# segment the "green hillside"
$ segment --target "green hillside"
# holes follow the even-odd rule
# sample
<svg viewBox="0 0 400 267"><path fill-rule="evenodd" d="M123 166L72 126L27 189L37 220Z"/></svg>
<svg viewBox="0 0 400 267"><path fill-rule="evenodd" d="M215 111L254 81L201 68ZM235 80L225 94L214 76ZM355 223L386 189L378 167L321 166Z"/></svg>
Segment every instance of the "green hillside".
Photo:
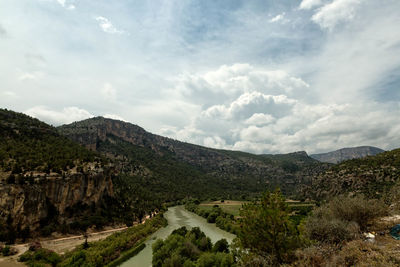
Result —
<svg viewBox="0 0 400 267"><path fill-rule="evenodd" d="M320 199L346 193L362 193L371 198L378 197L387 192L399 181L400 175L400 148L395 150L384 152L374 156L369 156L365 158L349 160L333 166L330 169L314 178L310 187L306 190L306 194L314 198Z"/></svg>
<svg viewBox="0 0 400 267"><path fill-rule="evenodd" d="M106 162L105 158L94 153L58 134L55 128L48 125L38 120L21 113L0 109L0 137L2 141L0 143L0 178L4 179L8 177L12 174L14 175L25 174L29 172L42 172L46 173L55 172L61 174L69 169L77 167L83 167L83 163L92 162Z"/></svg>
<svg viewBox="0 0 400 267"><path fill-rule="evenodd" d="M134 180L143 179L145 187L155 192L160 192L165 200L179 199L188 196L205 198L209 197L236 198L244 197L261 192L265 190L280 187L284 193L292 197L296 197L301 186L310 182L312 176L325 170L329 164L319 162L307 156L306 152L300 152L278 155L256 155L244 152L213 149L183 142L149 133L140 127L126 122L98 117L58 127L58 131L72 140L80 143L93 150L99 151L104 155L111 156L123 166L123 172Z"/></svg>

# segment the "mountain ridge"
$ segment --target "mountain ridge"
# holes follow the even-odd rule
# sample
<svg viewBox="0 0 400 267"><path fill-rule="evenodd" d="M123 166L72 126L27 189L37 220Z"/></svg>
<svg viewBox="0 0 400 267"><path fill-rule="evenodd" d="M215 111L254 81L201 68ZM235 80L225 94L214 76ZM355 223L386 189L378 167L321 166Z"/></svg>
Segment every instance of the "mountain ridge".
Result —
<svg viewBox="0 0 400 267"><path fill-rule="evenodd" d="M121 121L99 117L85 120L57 127L59 133L93 150L101 151L107 142L110 150L101 152L111 154L115 152L115 148L111 149L112 143L118 143L118 140L129 143L130 145L155 154L151 157L168 157L173 161L195 169L206 176L209 181L213 182L224 181L237 188L236 192L242 190L253 192L258 192L279 186L286 192L293 192L299 184L306 183L314 173L319 172L327 168L327 164L319 162L311 158L304 152L296 152L287 154L269 155L257 155L245 152L214 149L183 142L153 134L136 125ZM113 155L125 157L121 155Z"/></svg>
<svg viewBox="0 0 400 267"><path fill-rule="evenodd" d="M342 148L337 150L324 153L312 154L309 156L311 157L322 162L331 163L335 164L347 160L366 157L367 156L373 156L383 152L385 151L381 149L376 147L370 146L359 146L357 147L350 147Z"/></svg>

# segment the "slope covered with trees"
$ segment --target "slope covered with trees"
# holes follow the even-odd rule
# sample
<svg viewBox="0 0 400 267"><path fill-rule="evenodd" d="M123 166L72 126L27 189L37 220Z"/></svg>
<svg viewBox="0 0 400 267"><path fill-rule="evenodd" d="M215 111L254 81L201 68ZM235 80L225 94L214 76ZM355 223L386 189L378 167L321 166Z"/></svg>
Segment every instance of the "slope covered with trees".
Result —
<svg viewBox="0 0 400 267"><path fill-rule="evenodd" d="M370 156L365 158L349 160L333 166L328 170L314 177L311 184L305 191L306 195L314 199L322 199L346 193L361 193L371 198L379 197L388 193L399 180L400 176L400 148L395 150L384 152L374 156Z"/></svg>
<svg viewBox="0 0 400 267"><path fill-rule="evenodd" d="M106 209L107 199L113 197L112 178L114 174L114 170L108 159L58 134L55 128L21 113L0 109L0 240L12 243L17 238L24 238L38 234L47 235L56 230L60 231L79 230L83 224L87 227L95 223L103 225L105 220L100 216Z"/></svg>
<svg viewBox="0 0 400 267"><path fill-rule="evenodd" d="M120 162L121 168L127 176L134 177L133 179L144 179L153 190L168 195L166 199L178 199L184 196L204 197L213 196L229 198L249 195L260 192L268 188L280 187L285 194L292 196L296 196L300 185L310 182L312 176L326 169L329 165L315 160L307 156L306 152L299 152L281 155L256 155L244 152L213 149L191 144L152 134L135 125L125 122L98 117L58 127L59 132L67 137L103 154L111 157Z"/></svg>

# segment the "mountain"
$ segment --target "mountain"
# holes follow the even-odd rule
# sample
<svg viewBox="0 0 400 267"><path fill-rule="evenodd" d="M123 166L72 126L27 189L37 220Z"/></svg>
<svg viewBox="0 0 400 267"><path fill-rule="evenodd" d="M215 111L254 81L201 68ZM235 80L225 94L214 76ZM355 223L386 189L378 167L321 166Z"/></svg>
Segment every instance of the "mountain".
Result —
<svg viewBox="0 0 400 267"><path fill-rule="evenodd" d="M376 147L368 146L359 146L361 147L344 148L334 151L325 153L315 154L309 156L319 161L329 163L333 163L335 164L346 160L366 157L367 156L373 156L383 152L385 151L381 149Z"/></svg>
<svg viewBox="0 0 400 267"><path fill-rule="evenodd" d="M380 153L374 156L369 156L364 158L348 160L333 166L328 170L317 175L312 179L312 183L305 188L305 195L314 199L325 199L337 195L348 193L361 193L371 198L379 197L390 191L400 180L400 148L394 150Z"/></svg>
<svg viewBox="0 0 400 267"><path fill-rule="evenodd" d="M114 171L108 159L79 145L60 135L55 128L29 116L0 108L0 241L12 241L20 235L27 235L41 230L50 233L59 226L71 224L81 221L82 216L92 215L105 209L105 199L114 197L112 178Z"/></svg>
<svg viewBox="0 0 400 267"><path fill-rule="evenodd" d="M330 164L321 163L311 158L304 152L300 152L278 155L256 155L243 152L213 149L187 143L153 134L136 125L116 120L98 117L58 127L59 133L93 150L97 151L114 159L129 179L124 179L124 182L134 180L136 184L145 183L147 188L151 188L152 195L157 193L160 199L174 200L186 197L236 197L261 192L269 188L280 187L286 194L295 195L300 185L311 181L312 176L326 169Z"/></svg>

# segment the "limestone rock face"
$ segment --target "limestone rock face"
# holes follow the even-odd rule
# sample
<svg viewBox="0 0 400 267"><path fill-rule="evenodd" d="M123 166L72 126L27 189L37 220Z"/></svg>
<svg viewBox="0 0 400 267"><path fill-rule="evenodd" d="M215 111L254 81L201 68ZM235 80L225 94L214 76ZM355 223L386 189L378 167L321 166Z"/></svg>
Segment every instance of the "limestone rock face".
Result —
<svg viewBox="0 0 400 267"><path fill-rule="evenodd" d="M360 158L362 158L368 156L373 156L383 152L385 151L379 148L368 146L362 146L360 147L344 148L334 151L326 153L317 154L313 154L309 156L311 157L322 162L333 163L335 164L341 162L345 160Z"/></svg>
<svg viewBox="0 0 400 267"><path fill-rule="evenodd" d="M128 157L123 152L105 148L104 143L114 143L122 141L133 145L160 156L167 155L178 163L188 164L209 177L211 177L216 181L224 181L235 182L239 189L245 187L254 191L262 191L267 186L273 187L277 185L286 192L298 191L298 187L310 180L311 176L326 169L328 164L319 162L311 158L303 151L278 155L256 155L244 152L222 150L210 148L192 144L153 134L136 125L121 121L99 117L89 119L58 127L57 129L60 134L91 149L98 151L107 155L113 155L117 157ZM141 161L136 163L141 166ZM136 161L132 157L130 161Z"/></svg>
<svg viewBox="0 0 400 267"><path fill-rule="evenodd" d="M94 206L98 205L105 196L113 197L113 187L111 177L112 176L99 172L87 174L77 173L66 177L56 176L44 178L37 178L33 184L3 184L0 188L0 213L3 218L11 217L13 226L22 228L28 226L33 230L37 229L42 221L53 215L52 213L56 212L60 221L64 221L68 219L67 210L75 205L81 205Z"/></svg>

